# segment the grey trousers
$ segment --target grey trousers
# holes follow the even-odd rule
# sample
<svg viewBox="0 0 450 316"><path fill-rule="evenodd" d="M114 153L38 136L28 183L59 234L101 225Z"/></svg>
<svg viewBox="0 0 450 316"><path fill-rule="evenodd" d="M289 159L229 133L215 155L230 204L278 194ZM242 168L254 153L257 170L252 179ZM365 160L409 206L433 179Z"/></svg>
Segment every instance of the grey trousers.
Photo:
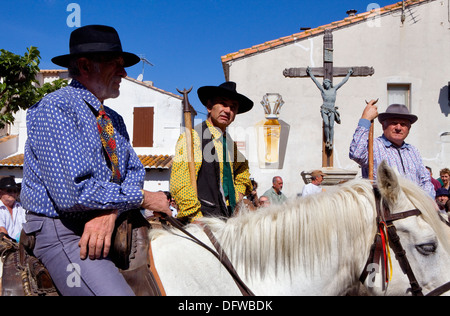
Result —
<svg viewBox="0 0 450 316"><path fill-rule="evenodd" d="M65 220L55 219L29 213L27 216L27 221L24 225L24 229L27 234L35 233L36 237L36 244L34 250L34 254L44 265L48 270L59 292L64 296L132 296L134 293L112 261L107 258L98 260L92 260L88 258L84 260L80 260L80 249L78 245L85 224L79 224Z"/></svg>

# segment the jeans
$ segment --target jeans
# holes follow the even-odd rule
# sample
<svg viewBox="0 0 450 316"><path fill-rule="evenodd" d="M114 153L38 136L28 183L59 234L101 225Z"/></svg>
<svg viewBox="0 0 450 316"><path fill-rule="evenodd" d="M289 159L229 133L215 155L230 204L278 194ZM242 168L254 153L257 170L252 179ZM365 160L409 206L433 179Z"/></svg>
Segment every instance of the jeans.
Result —
<svg viewBox="0 0 450 316"><path fill-rule="evenodd" d="M42 262L49 272L59 292L64 296L133 296L134 293L112 261L108 258L93 260L88 258L84 260L80 260L80 249L78 245L84 228L84 223L46 217L29 213L23 228L27 234L35 233L36 239L36 243L33 253Z"/></svg>

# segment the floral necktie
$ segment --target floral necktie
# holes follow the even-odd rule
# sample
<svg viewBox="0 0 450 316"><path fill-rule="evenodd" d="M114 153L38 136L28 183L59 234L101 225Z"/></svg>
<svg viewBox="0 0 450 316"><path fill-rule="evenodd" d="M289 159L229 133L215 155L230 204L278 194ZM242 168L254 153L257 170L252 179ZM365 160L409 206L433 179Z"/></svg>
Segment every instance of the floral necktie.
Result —
<svg viewBox="0 0 450 316"><path fill-rule="evenodd" d="M116 151L116 144L113 125L111 119L107 115L102 104L98 113L100 114L97 117L97 123L100 136L103 145L110 160L111 164L112 173L111 180L115 183L120 183L121 175L119 170L118 161L118 157Z"/></svg>

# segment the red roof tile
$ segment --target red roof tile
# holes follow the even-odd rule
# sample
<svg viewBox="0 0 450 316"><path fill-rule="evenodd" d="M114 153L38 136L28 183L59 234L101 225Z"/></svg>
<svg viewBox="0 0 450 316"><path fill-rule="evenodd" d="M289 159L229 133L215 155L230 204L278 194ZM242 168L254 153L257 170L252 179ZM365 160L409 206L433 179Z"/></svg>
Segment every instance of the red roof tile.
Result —
<svg viewBox="0 0 450 316"><path fill-rule="evenodd" d="M4 159L0 161L0 167L23 167L24 155L25 154L20 154L18 155L9 157Z"/></svg>
<svg viewBox="0 0 450 316"><path fill-rule="evenodd" d="M226 63L230 61L244 57L276 47L301 39L314 35L322 34L327 29L335 29L352 24L358 23L374 17L375 15L389 13L395 10L398 10L402 8L402 2L398 2L379 9L381 11L373 10L359 14L354 16L348 17L340 21L336 21L329 24L325 25L299 33L295 33L295 34L270 41L246 49L242 49L237 52L228 54L221 57L223 66L227 76L227 67ZM405 6L409 6L430 1L431 0L405 0Z"/></svg>
<svg viewBox="0 0 450 316"><path fill-rule="evenodd" d="M41 72L39 73L46 74L54 74L52 73L56 74L63 73L68 73L68 70L66 69L44 69L39 71Z"/></svg>
<svg viewBox="0 0 450 316"><path fill-rule="evenodd" d="M146 169L170 169L172 165L173 161L173 156L165 155L138 155L139 158Z"/></svg>
<svg viewBox="0 0 450 316"><path fill-rule="evenodd" d="M146 169L158 169L162 170L171 168L173 161L173 156L165 155L137 155ZM12 168L15 167L19 167L19 168L23 167L24 158L24 154L21 154L13 156L0 160L0 167L8 167Z"/></svg>

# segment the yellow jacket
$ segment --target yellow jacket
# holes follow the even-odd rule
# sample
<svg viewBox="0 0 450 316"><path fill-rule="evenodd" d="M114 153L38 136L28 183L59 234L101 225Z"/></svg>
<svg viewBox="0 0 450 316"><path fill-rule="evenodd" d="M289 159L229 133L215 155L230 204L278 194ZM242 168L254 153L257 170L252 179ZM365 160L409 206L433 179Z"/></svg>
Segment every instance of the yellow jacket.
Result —
<svg viewBox="0 0 450 316"><path fill-rule="evenodd" d="M179 208L177 218L188 218L191 222L203 216L200 210L201 205L197 197L194 189L191 185L190 181L185 134L183 133L179 138L176 147L176 151L172 168L170 183L170 191ZM248 161L237 149L236 143L234 143L234 159L228 158L226 163L230 163L234 181L236 201L239 202L239 193L244 196L249 194L252 189ZM213 126L209 121L205 121L211 133L219 162L220 168L220 176L221 184L223 184L223 149L220 139L222 135L221 131ZM200 137L194 129L192 135L194 146L194 157L196 177L197 178L202 162L202 149Z"/></svg>

